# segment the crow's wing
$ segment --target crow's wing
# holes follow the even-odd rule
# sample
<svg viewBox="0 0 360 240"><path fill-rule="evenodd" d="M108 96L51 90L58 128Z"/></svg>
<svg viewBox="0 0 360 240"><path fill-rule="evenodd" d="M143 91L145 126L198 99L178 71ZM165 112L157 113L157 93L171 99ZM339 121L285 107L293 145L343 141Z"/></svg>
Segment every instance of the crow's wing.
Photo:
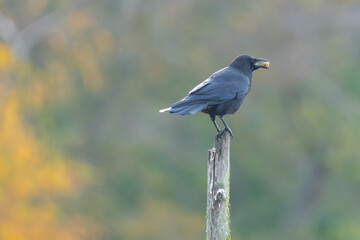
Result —
<svg viewBox="0 0 360 240"><path fill-rule="evenodd" d="M209 84L218 77L219 77L220 74L223 74L229 70L227 66L226 68L221 69L218 71L214 73L208 78L199 84L195 87L189 92L188 96L191 95L191 94L196 92L204 87Z"/></svg>
<svg viewBox="0 0 360 240"><path fill-rule="evenodd" d="M248 92L250 88L250 81L248 77L238 70L234 69L230 67L226 67L210 76L210 77L198 85L193 89L189 93L183 100L177 103L192 104L205 103L208 105L217 104L228 101L235 98L243 98Z"/></svg>

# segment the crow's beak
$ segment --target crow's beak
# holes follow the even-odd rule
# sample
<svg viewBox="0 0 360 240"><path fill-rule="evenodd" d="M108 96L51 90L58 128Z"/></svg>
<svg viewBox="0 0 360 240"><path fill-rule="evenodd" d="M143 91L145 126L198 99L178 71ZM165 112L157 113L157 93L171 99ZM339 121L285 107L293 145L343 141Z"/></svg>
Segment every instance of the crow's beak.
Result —
<svg viewBox="0 0 360 240"><path fill-rule="evenodd" d="M258 68L264 68L268 69L270 65L270 61L269 61L265 59L256 59L256 61L254 65Z"/></svg>

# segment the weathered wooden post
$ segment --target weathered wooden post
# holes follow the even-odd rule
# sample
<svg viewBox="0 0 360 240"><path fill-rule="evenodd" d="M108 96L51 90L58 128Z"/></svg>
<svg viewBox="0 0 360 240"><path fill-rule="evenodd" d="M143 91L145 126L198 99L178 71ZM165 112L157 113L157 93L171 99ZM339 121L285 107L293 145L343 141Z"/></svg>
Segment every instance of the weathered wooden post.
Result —
<svg viewBox="0 0 360 240"><path fill-rule="evenodd" d="M206 232L207 240L227 240L231 239L230 230L230 206L229 201L230 197L230 193L229 189L230 185L230 132L225 131L215 138L214 148L210 149L209 152L207 170L208 175L207 194L207 204L206 227Z"/></svg>

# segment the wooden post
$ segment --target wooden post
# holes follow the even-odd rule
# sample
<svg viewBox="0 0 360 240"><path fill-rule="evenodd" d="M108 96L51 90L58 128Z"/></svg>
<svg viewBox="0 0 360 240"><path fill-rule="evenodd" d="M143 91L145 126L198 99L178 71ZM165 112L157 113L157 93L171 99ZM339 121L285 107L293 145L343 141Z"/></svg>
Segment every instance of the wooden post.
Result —
<svg viewBox="0 0 360 240"><path fill-rule="evenodd" d="M228 131L225 131L215 138L215 147L209 150L208 162L207 171L208 169L207 201L206 230L207 240L231 240L230 229L230 206L229 202L230 194L229 188L230 182L230 135Z"/></svg>

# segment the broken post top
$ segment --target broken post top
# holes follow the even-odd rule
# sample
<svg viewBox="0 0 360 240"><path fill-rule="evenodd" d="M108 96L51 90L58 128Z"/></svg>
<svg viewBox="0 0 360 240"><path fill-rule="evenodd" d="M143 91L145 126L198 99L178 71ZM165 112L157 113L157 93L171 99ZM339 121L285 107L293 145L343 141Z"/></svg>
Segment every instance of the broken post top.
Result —
<svg viewBox="0 0 360 240"><path fill-rule="evenodd" d="M229 132L225 130L224 130L220 132L215 136L215 148L217 149L221 147L216 145L220 144L223 144L229 142L230 142L231 138L231 136L230 132Z"/></svg>

